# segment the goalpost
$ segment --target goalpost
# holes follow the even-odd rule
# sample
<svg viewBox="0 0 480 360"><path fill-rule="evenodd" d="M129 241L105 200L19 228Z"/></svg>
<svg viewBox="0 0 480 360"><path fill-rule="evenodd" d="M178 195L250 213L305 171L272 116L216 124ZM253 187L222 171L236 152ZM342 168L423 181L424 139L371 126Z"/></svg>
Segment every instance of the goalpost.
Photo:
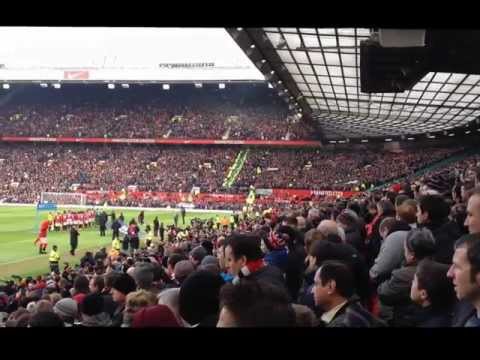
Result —
<svg viewBox="0 0 480 360"><path fill-rule="evenodd" d="M86 195L79 193L73 193L51 192L42 192L40 195L40 200L36 207L36 215L35 224L33 230L34 232L38 232L39 228L39 224L41 219L40 214L42 212L53 212L57 211L57 205L86 205Z"/></svg>
<svg viewBox="0 0 480 360"><path fill-rule="evenodd" d="M40 204L49 203L54 203L58 205L86 205L86 194L76 193L54 192L42 192L40 196Z"/></svg>

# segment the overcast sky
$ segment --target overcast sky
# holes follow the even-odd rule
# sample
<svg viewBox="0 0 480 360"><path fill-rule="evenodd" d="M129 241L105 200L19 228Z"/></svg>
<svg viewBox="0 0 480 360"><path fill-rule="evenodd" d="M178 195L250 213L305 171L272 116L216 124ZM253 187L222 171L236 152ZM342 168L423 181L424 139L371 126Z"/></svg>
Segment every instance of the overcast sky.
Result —
<svg viewBox="0 0 480 360"><path fill-rule="evenodd" d="M218 79L226 79L226 74L232 73L232 79L264 80L262 75L223 28L94 28L66 27L62 28L48 27L0 27L0 63L5 65L3 72L22 71L38 69L91 68L119 69L119 71L151 70L158 70L159 63L215 63L215 70L209 69L209 76L213 79L219 74ZM194 70L188 69L188 76L183 69L182 79L191 75L194 80L198 75L197 71L206 71L200 69Z"/></svg>

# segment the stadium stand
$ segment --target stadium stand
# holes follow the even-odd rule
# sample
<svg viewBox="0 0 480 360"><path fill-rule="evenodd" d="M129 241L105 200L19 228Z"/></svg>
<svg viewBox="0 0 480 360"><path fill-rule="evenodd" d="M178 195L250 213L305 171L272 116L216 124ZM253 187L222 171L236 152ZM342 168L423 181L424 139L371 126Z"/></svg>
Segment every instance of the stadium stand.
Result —
<svg viewBox="0 0 480 360"><path fill-rule="evenodd" d="M111 247L86 252L78 264L60 263L55 249L48 257L51 273L12 276L0 283L0 327L133 327L314 327L318 328L451 327L480 327L480 172L479 137L472 124L479 125L477 100L478 75L429 72L408 95L363 94L360 85L357 42L381 51L369 29L329 29L273 28L247 30L238 27L228 31L251 57L264 45L260 69L279 63L282 71L268 70L267 77L277 89L253 85L199 90L178 85L178 91L153 92L148 85L138 85L124 92L112 92L103 87L64 86L57 90L20 86L0 100L0 136L5 137L42 137L42 142L30 139L27 144L16 140L0 142L0 203L38 203L40 192L85 192L89 207L96 205L96 226L90 209L88 227L99 226L102 236L112 236ZM311 140L326 140L339 146L288 148L228 145L56 144L57 137L120 139ZM227 214L180 224L177 213L171 226L143 224L145 207L183 207L187 203L199 209L235 210ZM295 119L285 102L277 96L280 85L293 94L290 106L312 110L320 127ZM114 218L105 205L141 207L137 220ZM392 64L392 73L385 73L388 94L409 83L391 80L391 76L415 76L411 69L397 71ZM321 44L332 40L332 45L309 48L299 36ZM395 64L403 50L396 49L384 62ZM41 231L45 239L50 223L43 219ZM78 235L70 237L78 246ZM377 139L381 144L364 144ZM442 136L441 141L425 142Z"/></svg>

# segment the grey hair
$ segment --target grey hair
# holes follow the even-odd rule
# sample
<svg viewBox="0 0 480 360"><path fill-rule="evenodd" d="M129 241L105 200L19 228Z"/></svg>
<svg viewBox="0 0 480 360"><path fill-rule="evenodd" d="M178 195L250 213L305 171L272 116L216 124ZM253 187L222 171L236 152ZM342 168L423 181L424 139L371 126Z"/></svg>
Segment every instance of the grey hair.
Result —
<svg viewBox="0 0 480 360"><path fill-rule="evenodd" d="M405 243L408 250L414 253L416 258L420 260L426 257L431 256L435 253L436 245L436 241L434 236L431 231L427 228L417 228L409 231L406 238Z"/></svg>

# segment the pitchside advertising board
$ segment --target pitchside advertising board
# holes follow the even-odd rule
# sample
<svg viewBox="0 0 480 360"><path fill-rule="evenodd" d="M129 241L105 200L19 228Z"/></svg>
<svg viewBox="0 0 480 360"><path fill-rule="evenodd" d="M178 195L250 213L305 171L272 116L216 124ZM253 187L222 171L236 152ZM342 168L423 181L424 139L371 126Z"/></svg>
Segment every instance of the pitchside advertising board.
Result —
<svg viewBox="0 0 480 360"><path fill-rule="evenodd" d="M37 211L56 211L57 209L57 204L48 202L46 203L38 203L37 206Z"/></svg>
<svg viewBox="0 0 480 360"><path fill-rule="evenodd" d="M144 200L150 200L176 203L179 207L183 202L183 206L191 208L194 204L209 203L245 203L248 194L232 194L200 193L192 198L193 202L185 202L185 198L189 194L177 192L149 192L135 191L127 195L140 203ZM360 194L360 192L346 191L322 191L303 189L257 189L255 194L259 195L254 202L261 203L265 200L286 201L307 199L316 196L342 198L348 198ZM85 192L88 202L99 205L108 200L113 201L119 198L123 192L107 191L98 191L90 190Z"/></svg>

